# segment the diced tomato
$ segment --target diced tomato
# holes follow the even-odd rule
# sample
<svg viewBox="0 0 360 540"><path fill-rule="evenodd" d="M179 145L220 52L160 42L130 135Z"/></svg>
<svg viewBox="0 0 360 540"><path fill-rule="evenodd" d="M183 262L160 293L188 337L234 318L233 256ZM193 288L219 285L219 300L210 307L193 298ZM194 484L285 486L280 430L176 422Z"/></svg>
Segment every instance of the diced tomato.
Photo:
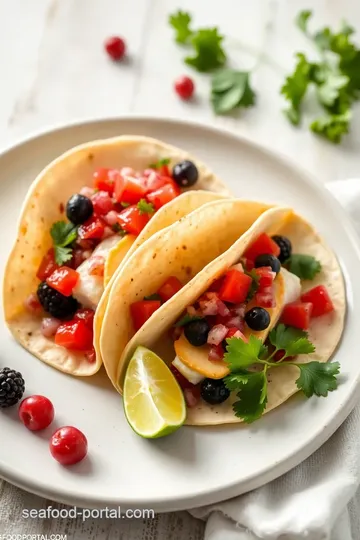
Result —
<svg viewBox="0 0 360 540"><path fill-rule="evenodd" d="M125 202L131 204L137 204L141 199L145 197L146 191L145 186L135 179L131 177L127 176L122 176L119 174L115 181L115 188L114 195L115 199L118 203Z"/></svg>
<svg viewBox="0 0 360 540"><path fill-rule="evenodd" d="M78 280L79 276L77 271L65 266L63 266L55 270L46 280L47 284L51 287L59 292L65 296L70 296Z"/></svg>
<svg viewBox="0 0 360 540"><path fill-rule="evenodd" d="M83 320L89 329L93 329L93 322L95 313L92 309L86 308L77 311L74 316L74 319Z"/></svg>
<svg viewBox="0 0 360 540"><path fill-rule="evenodd" d="M172 276L168 278L158 290L157 293L161 298L164 303L168 300L178 292L182 288L182 284L179 279L174 276Z"/></svg>
<svg viewBox="0 0 360 540"><path fill-rule="evenodd" d="M254 301L256 305L257 306L267 308L273 308L276 306L276 302L273 289L272 286L260 290L255 294Z"/></svg>
<svg viewBox="0 0 360 540"><path fill-rule="evenodd" d="M160 176L157 171L153 170L151 170L149 174L144 178L144 182L145 184L147 193L158 190L159 189L164 186L168 183L168 179L164 176Z"/></svg>
<svg viewBox="0 0 360 540"><path fill-rule="evenodd" d="M94 187L101 191L105 191L112 195L114 191L115 178L119 175L119 171L115 169L104 168L100 168L95 171L93 175Z"/></svg>
<svg viewBox="0 0 360 540"><path fill-rule="evenodd" d="M228 271L225 275L224 281L219 292L219 298L225 302L236 303L241 303L245 301L249 291L252 281L251 277L234 269Z"/></svg>
<svg viewBox="0 0 360 540"><path fill-rule="evenodd" d="M134 303L130 305L130 310L134 327L136 331L140 329L143 325L151 316L156 310L160 308L161 304L160 300L143 300Z"/></svg>
<svg viewBox="0 0 360 540"><path fill-rule="evenodd" d="M301 297L301 302L310 302L313 304L312 317L318 317L331 312L335 309L331 299L325 286L319 285L304 293Z"/></svg>
<svg viewBox="0 0 360 540"><path fill-rule="evenodd" d="M89 363L94 363L96 360L96 353L94 347L93 348L85 353L85 355Z"/></svg>
<svg viewBox="0 0 360 540"><path fill-rule="evenodd" d="M91 198L93 205L94 211L96 215L101 216L105 215L109 212L114 209L114 204L108 192L104 191L97 191Z"/></svg>
<svg viewBox="0 0 360 540"><path fill-rule="evenodd" d="M59 268L55 261L55 255L53 247L52 249L51 247L43 258L41 262L36 275L39 280L43 281L52 274L55 269Z"/></svg>
<svg viewBox="0 0 360 540"><path fill-rule="evenodd" d="M231 329L230 327L226 336L226 339L233 337L235 337L243 340L244 342L248 343L248 339L238 328L232 327Z"/></svg>
<svg viewBox="0 0 360 540"><path fill-rule="evenodd" d="M219 292L220 289L223 283L224 278L222 277L221 277L217 279L209 286L208 291L211 292Z"/></svg>
<svg viewBox="0 0 360 540"><path fill-rule="evenodd" d="M222 344L217 345L211 346L209 351L208 358L211 361L217 362L223 359L225 352L225 351Z"/></svg>
<svg viewBox="0 0 360 540"><path fill-rule="evenodd" d="M42 312L42 306L39 301L38 297L36 293L31 293L26 299L24 302L24 306L28 312L35 314L41 314Z"/></svg>
<svg viewBox="0 0 360 540"><path fill-rule="evenodd" d="M253 261L255 260L257 256L264 254L272 254L276 257L278 257L280 253L280 248L277 243L273 241L271 237L265 233L262 233L247 249L244 254L244 257Z"/></svg>
<svg viewBox="0 0 360 540"><path fill-rule="evenodd" d="M176 190L172 184L165 184L164 186L152 192L147 194L147 200L153 204L156 210L157 210L169 202L177 197L179 193Z"/></svg>
<svg viewBox="0 0 360 540"><path fill-rule="evenodd" d="M168 177L171 177L171 174L170 169L168 165L162 165L157 169L160 175Z"/></svg>
<svg viewBox="0 0 360 540"><path fill-rule="evenodd" d="M255 266L254 261L250 259L244 259L244 266L246 270L250 272Z"/></svg>
<svg viewBox="0 0 360 540"><path fill-rule="evenodd" d="M308 330L310 323L310 319L313 307L313 304L309 302L305 303L299 302L301 301L298 301L285 305L281 317L281 322L286 325L295 327L304 330Z"/></svg>
<svg viewBox="0 0 360 540"><path fill-rule="evenodd" d="M122 229L131 234L139 235L148 222L150 218L149 214L145 213L141 213L137 206L130 206L121 211L118 215L118 223Z"/></svg>
<svg viewBox="0 0 360 540"><path fill-rule="evenodd" d="M182 389L189 388L193 387L194 385L187 380L176 367L172 364L170 364L170 369L175 377L178 383Z"/></svg>
<svg viewBox="0 0 360 540"><path fill-rule="evenodd" d="M55 335L55 342L56 344L72 350L87 351L91 350L93 345L93 331L86 325L85 321L78 319L63 323L60 325Z"/></svg>
<svg viewBox="0 0 360 540"><path fill-rule="evenodd" d="M105 228L105 224L102 220L98 218L93 216L83 224L79 226L78 233L80 239L101 239L104 233Z"/></svg>
<svg viewBox="0 0 360 540"><path fill-rule="evenodd" d="M105 259L103 256L94 254L96 255L92 255L89 259L89 263L88 272L90 275L103 276L104 276Z"/></svg>
<svg viewBox="0 0 360 540"><path fill-rule="evenodd" d="M254 271L259 278L258 286L258 291L261 291L267 288L272 286L274 279L276 275L275 272L272 271L271 267L258 267L260 268L255 268Z"/></svg>

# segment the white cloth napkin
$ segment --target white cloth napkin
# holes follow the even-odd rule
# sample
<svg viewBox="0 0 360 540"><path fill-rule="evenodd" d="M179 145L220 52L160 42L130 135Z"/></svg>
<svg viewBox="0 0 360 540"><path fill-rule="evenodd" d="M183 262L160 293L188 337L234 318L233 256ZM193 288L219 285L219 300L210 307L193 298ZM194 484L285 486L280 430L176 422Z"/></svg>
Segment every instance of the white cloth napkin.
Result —
<svg viewBox="0 0 360 540"><path fill-rule="evenodd" d="M258 489L233 499L191 511L195 517L206 519L205 540L350 540L360 540L360 403L329 441L309 458L293 470L274 481ZM360 235L360 178L327 184L328 188L350 214Z"/></svg>

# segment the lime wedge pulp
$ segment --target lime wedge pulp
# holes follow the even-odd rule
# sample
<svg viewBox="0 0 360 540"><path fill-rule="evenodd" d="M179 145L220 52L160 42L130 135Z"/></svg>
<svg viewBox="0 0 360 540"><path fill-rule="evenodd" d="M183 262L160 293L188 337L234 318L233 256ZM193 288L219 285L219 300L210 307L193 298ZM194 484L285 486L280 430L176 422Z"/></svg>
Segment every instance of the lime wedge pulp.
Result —
<svg viewBox="0 0 360 540"><path fill-rule="evenodd" d="M123 397L126 417L133 430L139 435L145 438L158 438L169 434L177 430L184 423L186 415L186 407L183 394L174 376L163 360L149 349L139 346L130 360L125 377Z"/></svg>

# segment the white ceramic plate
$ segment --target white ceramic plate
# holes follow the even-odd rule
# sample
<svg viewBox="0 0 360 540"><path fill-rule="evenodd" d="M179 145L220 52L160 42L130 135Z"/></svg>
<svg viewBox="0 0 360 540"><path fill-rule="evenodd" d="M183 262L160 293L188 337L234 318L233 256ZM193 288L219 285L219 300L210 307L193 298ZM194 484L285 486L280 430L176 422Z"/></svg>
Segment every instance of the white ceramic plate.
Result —
<svg viewBox="0 0 360 540"><path fill-rule="evenodd" d="M358 348L358 322L360 315L360 268L359 249L355 234L342 210L327 192L304 174L278 157L236 136L211 128L189 123L156 119L130 118L98 121L62 128L31 138L0 155L1 212L0 217L1 244L0 261L2 272L15 235L17 217L26 191L38 172L55 157L74 145L94 139L129 133L153 136L187 149L203 160L226 181L235 195L277 203L287 203L306 216L323 235L335 251L342 265L347 285L348 311L344 337L335 357L342 365L343 378L339 389L326 399L306 399L296 396L251 426L208 428L183 428L173 435L163 439L151 441L141 439L128 427L122 409L121 398L112 389L103 372L91 379L80 380L60 373L37 360L15 343L2 322L0 330L0 367L9 366L22 371L26 381L26 394L44 394L53 401L56 411L56 424L39 434L31 433L17 420L17 409L0 413L0 476L27 490L58 501L90 507L116 506L153 508L158 511L181 509L207 504L240 494L263 484L286 472L314 452L336 429L354 406L359 385L360 367L356 352ZM76 426L87 435L90 453L83 463L65 469L52 459L48 449L48 440L55 427L68 424Z"/></svg>

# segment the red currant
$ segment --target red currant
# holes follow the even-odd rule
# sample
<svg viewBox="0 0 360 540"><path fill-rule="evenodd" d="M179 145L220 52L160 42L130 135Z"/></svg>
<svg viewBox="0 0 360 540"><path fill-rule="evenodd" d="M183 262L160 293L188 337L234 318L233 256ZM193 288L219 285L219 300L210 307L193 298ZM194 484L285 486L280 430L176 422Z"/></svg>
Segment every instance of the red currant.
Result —
<svg viewBox="0 0 360 540"><path fill-rule="evenodd" d="M117 36L113 36L111 37L110 37L106 40L104 45L106 50L108 54L112 59L116 61L120 60L124 57L126 49L126 46L125 41L121 38Z"/></svg>
<svg viewBox="0 0 360 540"><path fill-rule="evenodd" d="M33 395L23 400L20 405L19 410L19 417L23 424L31 431L36 431L44 429L50 425L54 418L54 407L49 399L40 395Z"/></svg>
<svg viewBox="0 0 360 540"><path fill-rule="evenodd" d="M182 76L175 80L174 87L176 92L183 100L187 100L191 98L194 92L195 88L194 84L192 80L192 79L186 76Z"/></svg>
<svg viewBox="0 0 360 540"><path fill-rule="evenodd" d="M72 465L82 460L86 456L88 445L86 437L81 431L74 427L70 426L65 426L58 429L51 438L50 443L50 451L55 460L56 460L63 465Z"/></svg>

